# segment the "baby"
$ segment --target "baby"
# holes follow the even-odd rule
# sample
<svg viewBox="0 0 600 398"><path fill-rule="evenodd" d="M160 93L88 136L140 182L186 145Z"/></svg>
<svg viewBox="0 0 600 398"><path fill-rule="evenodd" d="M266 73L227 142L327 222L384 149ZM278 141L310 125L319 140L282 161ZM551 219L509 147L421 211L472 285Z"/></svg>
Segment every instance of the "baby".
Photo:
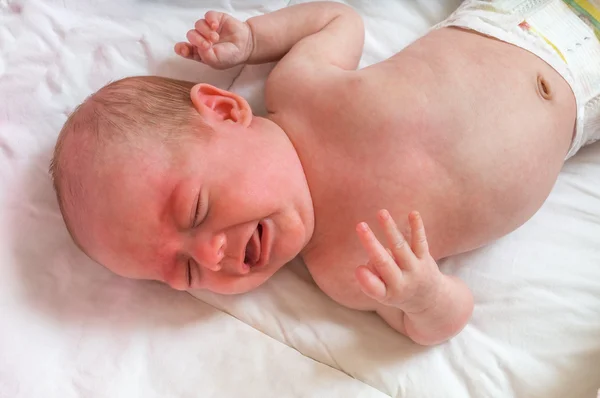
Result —
<svg viewBox="0 0 600 398"><path fill-rule="evenodd" d="M222 12L208 12L175 48L178 55L222 70L237 65L279 61L266 82L265 97L268 117L254 116L244 97L212 86L155 77L134 77L111 83L87 99L68 119L59 137L51 170L64 220L74 240L92 258L121 276L162 281L177 289L205 289L224 294L238 294L258 287L298 254L303 258L316 283L333 299L350 308L377 312L390 326L423 346L440 343L460 332L472 314L473 298L466 284L440 272L436 260L481 246L516 229L532 216L545 201L566 158L600 135L600 43L597 37L600 13L591 0L465 1L453 15L392 58L357 71L365 34L360 16L349 7L335 2L315 2L297 5L242 22Z"/></svg>

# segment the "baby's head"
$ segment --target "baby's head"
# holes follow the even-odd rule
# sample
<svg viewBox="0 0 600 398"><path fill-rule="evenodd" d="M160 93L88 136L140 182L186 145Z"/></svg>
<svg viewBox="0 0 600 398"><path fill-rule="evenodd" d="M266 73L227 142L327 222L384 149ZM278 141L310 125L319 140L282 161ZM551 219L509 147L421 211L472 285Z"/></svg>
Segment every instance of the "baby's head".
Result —
<svg viewBox="0 0 600 398"><path fill-rule="evenodd" d="M175 289L202 288L225 294L245 292L263 283L283 265L296 256L309 241L314 226L312 202L303 169L292 144L281 128L267 119L254 116L247 102L236 94L207 85L156 77L134 77L111 83L90 97L70 116L59 135L51 168L60 208L68 229L76 243L92 258L116 273L125 277L164 281Z"/></svg>

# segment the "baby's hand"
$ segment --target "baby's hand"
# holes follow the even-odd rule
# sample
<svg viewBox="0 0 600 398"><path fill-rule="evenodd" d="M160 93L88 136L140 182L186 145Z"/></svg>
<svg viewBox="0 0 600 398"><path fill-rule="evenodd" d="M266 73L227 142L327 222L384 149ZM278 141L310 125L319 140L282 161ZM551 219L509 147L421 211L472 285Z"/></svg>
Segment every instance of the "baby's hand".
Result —
<svg viewBox="0 0 600 398"><path fill-rule="evenodd" d="M205 18L198 20L195 24L195 29L188 31L187 36L188 42L176 43L175 52L182 57L202 62L216 69L226 69L246 62L250 57L253 45L251 29L248 24L224 13L214 11L210 11L205 14Z"/></svg>
<svg viewBox="0 0 600 398"><path fill-rule="evenodd" d="M387 306L393 306L403 311L407 314L416 314L421 313L435 306L443 276L429 252L424 226L419 213L414 212L409 215L409 220L411 231L411 241L410 245L399 230L387 210L381 210L378 214L379 221L385 233L387 242L391 249L387 249L382 245L366 223L360 223L357 227L357 232L361 241L369 256L370 260L367 265L358 267L356 271L356 276L363 292L370 297Z"/></svg>

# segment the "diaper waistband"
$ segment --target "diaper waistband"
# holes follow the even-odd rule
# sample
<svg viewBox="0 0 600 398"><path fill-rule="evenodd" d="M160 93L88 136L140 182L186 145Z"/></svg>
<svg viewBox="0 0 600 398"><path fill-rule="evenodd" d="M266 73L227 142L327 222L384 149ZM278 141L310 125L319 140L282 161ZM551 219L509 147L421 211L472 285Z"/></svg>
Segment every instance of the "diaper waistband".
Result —
<svg viewBox="0 0 600 398"><path fill-rule="evenodd" d="M566 64L573 75L580 100L586 103L600 94L600 37L600 29L597 30L596 25L600 26L600 8L596 8L590 0L561 0L551 1L543 0L536 3L540 3L529 12L523 14L526 30L528 25L532 29L532 33L537 34L552 47Z"/></svg>
<svg viewBox="0 0 600 398"><path fill-rule="evenodd" d="M600 25L600 0L464 0L457 10L447 19L434 27L457 26L472 29L515 45L534 53L550 65L565 78L574 92L577 104L577 119L575 136L568 157L572 156L583 144L588 143L600 134L600 39L596 24Z"/></svg>
<svg viewBox="0 0 600 398"><path fill-rule="evenodd" d="M578 121L582 130L576 135L572 149L596 140L600 131L600 0L559 0L550 2L525 18L525 22L531 26L558 54L566 64L573 78L572 88L575 94L578 106Z"/></svg>

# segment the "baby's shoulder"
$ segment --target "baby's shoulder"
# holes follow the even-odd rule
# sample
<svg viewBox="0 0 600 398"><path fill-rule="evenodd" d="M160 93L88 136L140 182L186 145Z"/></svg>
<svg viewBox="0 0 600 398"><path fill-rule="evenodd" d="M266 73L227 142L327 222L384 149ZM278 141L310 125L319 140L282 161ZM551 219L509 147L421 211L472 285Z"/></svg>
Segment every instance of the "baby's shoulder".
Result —
<svg viewBox="0 0 600 398"><path fill-rule="evenodd" d="M271 113L281 112L285 110L292 110L297 113L305 110L307 106L313 105L331 95L342 72L337 68L326 65L317 67L314 63L304 62L294 59L287 60L285 59L272 70L267 79L265 89L265 102L267 110Z"/></svg>

